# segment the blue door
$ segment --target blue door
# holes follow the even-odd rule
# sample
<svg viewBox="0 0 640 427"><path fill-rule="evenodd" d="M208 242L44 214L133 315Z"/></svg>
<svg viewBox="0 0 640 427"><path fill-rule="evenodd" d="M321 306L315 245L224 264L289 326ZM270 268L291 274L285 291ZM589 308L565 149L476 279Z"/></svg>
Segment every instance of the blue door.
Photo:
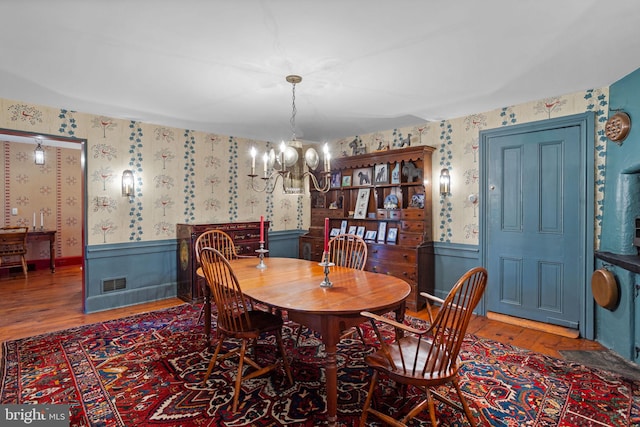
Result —
<svg viewBox="0 0 640 427"><path fill-rule="evenodd" d="M486 294L486 309L493 312L579 329L583 303L585 252L584 242L585 226L585 157L581 143L580 125L486 137L485 142L486 157L485 228L485 262L490 276Z"/></svg>

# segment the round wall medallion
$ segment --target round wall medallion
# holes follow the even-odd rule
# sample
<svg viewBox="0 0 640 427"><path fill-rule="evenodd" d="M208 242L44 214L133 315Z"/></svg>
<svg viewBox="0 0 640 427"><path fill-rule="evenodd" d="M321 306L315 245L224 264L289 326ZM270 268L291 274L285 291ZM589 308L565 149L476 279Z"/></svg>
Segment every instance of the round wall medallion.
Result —
<svg viewBox="0 0 640 427"><path fill-rule="evenodd" d="M613 273L603 268L594 271L591 279L592 291L595 302L602 307L611 310L615 309L617 307L619 300L619 289Z"/></svg>
<svg viewBox="0 0 640 427"><path fill-rule="evenodd" d="M612 141L617 143L621 143L627 136L630 130L631 123L629 115L623 112L618 112L609 118L605 126L605 136Z"/></svg>

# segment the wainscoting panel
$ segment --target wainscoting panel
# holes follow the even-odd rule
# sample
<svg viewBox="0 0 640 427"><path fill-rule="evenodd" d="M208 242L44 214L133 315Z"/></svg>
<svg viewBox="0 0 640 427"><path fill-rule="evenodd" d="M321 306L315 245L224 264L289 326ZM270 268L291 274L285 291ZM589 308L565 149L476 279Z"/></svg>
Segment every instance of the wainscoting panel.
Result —
<svg viewBox="0 0 640 427"><path fill-rule="evenodd" d="M269 256L275 257L298 258L299 237L307 232L307 230L286 230L284 231L277 231L269 232Z"/></svg>
<svg viewBox="0 0 640 427"><path fill-rule="evenodd" d="M175 239L167 240L90 246L86 248L85 263L85 312L88 313L164 299L176 296L177 291L176 276L177 244ZM120 286L110 286L117 282Z"/></svg>
<svg viewBox="0 0 640 427"><path fill-rule="evenodd" d="M449 292L458 279L467 271L473 267L480 266L479 253L479 247L475 245L456 244L444 242L434 242L435 266L435 296L442 298L446 297ZM476 313L485 315L484 300L481 300L476 309Z"/></svg>

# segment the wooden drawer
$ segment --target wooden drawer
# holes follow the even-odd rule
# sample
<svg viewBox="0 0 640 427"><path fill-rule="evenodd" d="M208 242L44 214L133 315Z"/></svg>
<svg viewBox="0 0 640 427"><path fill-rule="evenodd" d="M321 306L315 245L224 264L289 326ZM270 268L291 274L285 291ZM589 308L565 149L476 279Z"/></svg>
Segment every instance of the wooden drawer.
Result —
<svg viewBox="0 0 640 427"><path fill-rule="evenodd" d="M401 226L400 228L402 232L416 233L421 234L424 232L425 225L424 222L420 221L403 220L402 222L401 220Z"/></svg>
<svg viewBox="0 0 640 427"><path fill-rule="evenodd" d="M416 251L411 249L401 248L397 246L380 244L370 244L368 250L368 259L386 261L390 263L405 263L413 265L417 264L417 258Z"/></svg>
<svg viewBox="0 0 640 427"><path fill-rule="evenodd" d="M411 220L418 220L423 221L425 217L425 212L423 209L415 208L413 209L403 209L402 212L402 219Z"/></svg>
<svg viewBox="0 0 640 427"><path fill-rule="evenodd" d="M422 241L422 234L410 233L399 233L398 238L398 243L399 245L408 246L415 246L419 245Z"/></svg>
<svg viewBox="0 0 640 427"><path fill-rule="evenodd" d="M401 219L402 211L399 209L378 209L377 212L377 219L386 219L397 220Z"/></svg>
<svg viewBox="0 0 640 427"><path fill-rule="evenodd" d="M368 259L366 267L367 271L372 271L378 273L391 275L405 280L410 283L417 284L417 268L415 264L405 263L407 264L385 262L374 259Z"/></svg>

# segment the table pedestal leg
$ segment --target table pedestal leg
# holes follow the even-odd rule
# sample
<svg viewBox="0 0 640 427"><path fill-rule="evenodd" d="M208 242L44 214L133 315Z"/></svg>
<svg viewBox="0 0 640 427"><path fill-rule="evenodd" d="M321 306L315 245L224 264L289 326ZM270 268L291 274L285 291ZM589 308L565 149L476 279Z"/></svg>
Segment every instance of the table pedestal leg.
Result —
<svg viewBox="0 0 640 427"><path fill-rule="evenodd" d="M337 361L336 357L337 345L325 344L326 358L325 371L326 369L326 382L327 404L327 418L329 426L335 426L337 421Z"/></svg>

